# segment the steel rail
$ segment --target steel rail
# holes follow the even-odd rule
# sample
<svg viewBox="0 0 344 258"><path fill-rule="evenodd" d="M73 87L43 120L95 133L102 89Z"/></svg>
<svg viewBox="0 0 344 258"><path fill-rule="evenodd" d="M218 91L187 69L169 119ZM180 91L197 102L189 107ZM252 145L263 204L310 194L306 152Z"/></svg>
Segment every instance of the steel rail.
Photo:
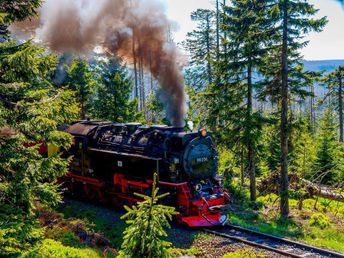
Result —
<svg viewBox="0 0 344 258"><path fill-rule="evenodd" d="M277 241L293 248L297 248L299 249L306 250L311 253L325 256L329 257L333 257L344 258L344 254L329 250L324 249L299 242L289 239L280 237L243 227L229 224L224 227L220 229L232 229L241 232L253 235L267 239ZM223 237L244 243L249 245L267 250L284 255L284 256L300 258L305 257L306 251L303 255L293 253L289 250L285 250L272 247L267 244L263 244L248 240L241 237L234 236L227 233L219 232L215 229L202 229L206 232Z"/></svg>
<svg viewBox="0 0 344 258"><path fill-rule="evenodd" d="M277 253L281 254L285 256L299 258L305 258L302 256L286 252L280 249L275 248L270 246L261 244L251 241L244 239L240 237L232 236L228 234L223 233L208 229L202 229L206 232L209 233L226 238L240 242L244 243L251 246L256 247Z"/></svg>

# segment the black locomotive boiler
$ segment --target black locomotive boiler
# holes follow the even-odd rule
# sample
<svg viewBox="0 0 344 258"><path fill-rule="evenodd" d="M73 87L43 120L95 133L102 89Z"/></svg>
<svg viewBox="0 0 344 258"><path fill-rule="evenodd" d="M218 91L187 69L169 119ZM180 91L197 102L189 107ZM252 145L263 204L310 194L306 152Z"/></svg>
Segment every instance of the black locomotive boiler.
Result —
<svg viewBox="0 0 344 258"><path fill-rule="evenodd" d="M192 227L199 226L209 226L222 224L226 222L229 196L221 187L221 180L217 178L218 156L210 134L205 129L197 132L186 132L181 128L160 125L154 126L144 126L138 123L117 124L101 121L79 121L65 130L74 136L74 144L65 154L74 156L70 168L70 172L60 180L67 187L68 191L80 193L92 200L109 201L120 206L124 204L131 205L140 200L133 194L136 192L149 194L152 186L154 173L157 175L157 184L161 191L170 193L164 201L168 205L176 207L180 214L175 217L178 221Z"/></svg>

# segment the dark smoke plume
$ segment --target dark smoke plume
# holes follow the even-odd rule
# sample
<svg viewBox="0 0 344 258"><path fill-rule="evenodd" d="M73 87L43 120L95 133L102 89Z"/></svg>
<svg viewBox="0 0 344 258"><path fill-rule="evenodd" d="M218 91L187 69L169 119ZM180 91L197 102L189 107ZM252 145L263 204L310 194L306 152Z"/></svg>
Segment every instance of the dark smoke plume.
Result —
<svg viewBox="0 0 344 258"><path fill-rule="evenodd" d="M132 62L135 55L160 83L165 94L167 113L172 124L176 126L183 126L186 110L183 80L178 63L179 53L175 44L167 42L168 30L170 23L163 11L163 7L155 0L144 1L140 0L46 0L40 12L39 25L35 28L36 36L43 44L48 46L53 50L61 52L68 52L87 53L92 51L95 46L101 45L108 54L117 56L128 62ZM21 25L16 24L15 33ZM31 21L30 26L37 23Z"/></svg>

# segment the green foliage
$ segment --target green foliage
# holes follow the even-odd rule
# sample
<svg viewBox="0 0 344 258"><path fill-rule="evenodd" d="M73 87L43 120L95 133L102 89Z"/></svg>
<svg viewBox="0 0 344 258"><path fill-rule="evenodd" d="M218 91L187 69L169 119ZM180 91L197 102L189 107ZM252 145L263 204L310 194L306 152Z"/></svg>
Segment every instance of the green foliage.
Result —
<svg viewBox="0 0 344 258"><path fill-rule="evenodd" d="M153 124L169 124L168 120L164 111L164 108L163 103L160 102L160 96L162 92L159 88L155 93L156 94L151 94L148 96L148 100L146 103L146 111L148 115L148 122L149 122Z"/></svg>
<svg viewBox="0 0 344 258"><path fill-rule="evenodd" d="M339 139L342 143L344 140L344 134L343 111L344 85L343 86L344 80L344 66L339 66L336 70L326 75L323 79L324 83L326 84L328 89L328 93L326 94L326 98L331 98L331 102L334 102L335 107L338 112L339 118L339 128L340 134Z"/></svg>
<svg viewBox="0 0 344 258"><path fill-rule="evenodd" d="M325 215L321 213L315 213L310 217L309 224L312 226L318 227L322 229L326 228L330 226L330 219Z"/></svg>
<svg viewBox="0 0 344 258"><path fill-rule="evenodd" d="M225 185L226 187L230 187L232 183L234 176L239 176L240 174L240 168L239 168L235 166L236 162L234 155L234 153L227 149L223 148L219 149L219 163L218 172L219 174L224 176L225 178Z"/></svg>
<svg viewBox="0 0 344 258"><path fill-rule="evenodd" d="M101 253L93 249L89 248L78 248L68 247L57 241L49 239L45 239L42 243L38 243L35 247L28 251L23 253L20 257L23 258L48 258L46 257L53 258L87 258L91 257L100 258L104 256Z"/></svg>
<svg viewBox="0 0 344 258"><path fill-rule="evenodd" d="M120 257L144 257L148 258L159 257L169 257L168 248L171 244L168 242L161 239L167 236L164 227L170 227L168 220L172 220L172 216L176 214L175 208L162 205L156 203L162 198L168 195L168 193L160 195L158 195L158 188L155 187L156 177L155 177L152 191L152 195L148 196L136 193L135 195L144 199L144 201L138 203L137 206L132 206L132 208L125 206L127 213L121 217L126 220L128 226L124 232L124 239L120 253Z"/></svg>
<svg viewBox="0 0 344 258"><path fill-rule="evenodd" d="M334 183L336 179L342 176L342 171L344 159L343 156L344 155L340 145L337 141L336 124L334 120L334 116L333 109L328 108L325 112L320 122L320 126L319 133L317 137L318 146L316 155L316 159L314 163L313 170L312 179L317 182L326 183L324 184Z"/></svg>
<svg viewBox="0 0 344 258"><path fill-rule="evenodd" d="M50 228L47 228L45 232L45 237L51 239L61 242L64 246L79 247L81 246L80 242L80 238L67 228L58 226L54 226Z"/></svg>
<svg viewBox="0 0 344 258"><path fill-rule="evenodd" d="M168 249L168 252L169 256L173 258L173 257L177 258L185 256L198 257L200 257L203 252L197 248L196 247L192 247L188 249L174 248L172 248Z"/></svg>
<svg viewBox="0 0 344 258"><path fill-rule="evenodd" d="M43 143L56 145L57 147L68 148L71 143L71 136L66 133L57 131L57 126L68 123L76 118L78 110L73 93L67 90L54 88L50 82L52 75L57 63L56 56L45 53L45 50L28 42L17 46L14 42L0 43L0 168L0 205L3 215L0 221L0 229L2 237L2 243L0 249L2 253L19 251L23 250L40 238L36 231L35 212L38 204L50 206L58 204L61 200L57 190L56 179L66 173L69 161L63 158L59 154L49 157L44 157L39 153L39 149ZM27 236L22 238L22 232L27 232ZM21 244L22 249L15 249Z"/></svg>
<svg viewBox="0 0 344 258"><path fill-rule="evenodd" d="M298 130L295 130L295 134L293 144L294 145L293 154L294 158L291 161L290 169L296 172L303 177L306 177L312 174L313 166L314 162L315 164L317 147L314 135L309 130L309 126L305 123L299 126Z"/></svg>
<svg viewBox="0 0 344 258"><path fill-rule="evenodd" d="M264 253L256 251L255 249L249 248L247 249L243 249L237 250L226 254L221 258L243 258L241 257L250 258L262 258L267 256Z"/></svg>
<svg viewBox="0 0 344 258"><path fill-rule="evenodd" d="M1 204L0 209L0 257L7 257L16 256L24 250L28 249L39 240L40 240L43 234L43 230L38 228L38 222L29 218L18 209L18 210L13 209L13 207L6 205Z"/></svg>
<svg viewBox="0 0 344 258"><path fill-rule="evenodd" d="M40 6L42 1L40 0L33 0L29 1L21 0L2 0L1 3L0 8L1 12L6 13L7 13L7 15L4 20L7 24L8 24L14 21L20 21L30 16L34 16L37 14L37 10Z"/></svg>
<svg viewBox="0 0 344 258"><path fill-rule="evenodd" d="M188 33L185 42L183 42L184 47L189 51L191 60L190 65L191 66L187 71L187 83L193 87L198 88L203 87L208 84L212 83L213 75L213 69L212 60L214 60L215 56L216 43L215 38L215 31L214 27L215 23L215 15L214 11L209 10L205 9L198 9L191 13L191 19L197 23L197 28L193 31Z"/></svg>
<svg viewBox="0 0 344 258"><path fill-rule="evenodd" d="M2 0L0 3L0 37L3 36L7 37L9 33L10 32L6 29L12 22L17 21L21 21L31 16L35 16L37 14L37 10L41 5L42 1L40 0L32 0L28 1L24 0Z"/></svg>
<svg viewBox="0 0 344 258"><path fill-rule="evenodd" d="M130 100L131 93L133 88L133 82L125 67L121 66L117 60L111 59L110 60L101 62L98 63L94 73L100 78L98 78L94 88L95 92L92 102L91 114L96 118L103 119L115 122L121 122L136 121L141 119L142 114L136 113L137 99Z"/></svg>
<svg viewBox="0 0 344 258"><path fill-rule="evenodd" d="M262 149L261 153L262 153L260 158L265 161L267 165L271 172L275 172L278 171L280 164L281 151L280 150L280 142L278 130L278 126L275 122L274 124L268 125L263 128L262 137Z"/></svg>
<svg viewBox="0 0 344 258"><path fill-rule="evenodd" d="M278 204L277 199L278 201L279 196L276 196L278 195L271 193L273 194L269 194L264 196L260 196L257 198L257 202L260 202L265 205L272 206Z"/></svg>
<svg viewBox="0 0 344 258"><path fill-rule="evenodd" d="M88 112L90 108L90 106L92 91L96 83L96 78L93 78L91 70L89 65L87 61L80 59L75 59L67 69L67 78L68 88L72 90L76 93L78 99L77 100L80 106L80 118L85 119Z"/></svg>

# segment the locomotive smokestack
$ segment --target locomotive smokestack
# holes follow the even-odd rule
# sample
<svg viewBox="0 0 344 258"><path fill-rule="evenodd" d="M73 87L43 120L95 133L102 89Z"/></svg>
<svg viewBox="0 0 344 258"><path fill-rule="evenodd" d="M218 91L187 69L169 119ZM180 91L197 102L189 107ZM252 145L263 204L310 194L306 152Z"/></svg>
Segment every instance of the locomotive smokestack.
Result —
<svg viewBox="0 0 344 258"><path fill-rule="evenodd" d="M58 0L46 0L40 12L39 22L35 29L36 37L53 50L63 52L69 52L84 53L91 52L96 45L101 45L110 53L120 57L127 62L133 61L134 54L141 60L143 65L159 82L163 90L167 113L171 122L175 126L183 126L186 110L184 85L180 69L178 65L179 51L175 44L167 41L168 30L170 23L163 11L163 6L156 0L145 1L141 0ZM16 28L21 28L17 23ZM31 26L38 23L30 23ZM24 21L23 25L28 26Z"/></svg>

